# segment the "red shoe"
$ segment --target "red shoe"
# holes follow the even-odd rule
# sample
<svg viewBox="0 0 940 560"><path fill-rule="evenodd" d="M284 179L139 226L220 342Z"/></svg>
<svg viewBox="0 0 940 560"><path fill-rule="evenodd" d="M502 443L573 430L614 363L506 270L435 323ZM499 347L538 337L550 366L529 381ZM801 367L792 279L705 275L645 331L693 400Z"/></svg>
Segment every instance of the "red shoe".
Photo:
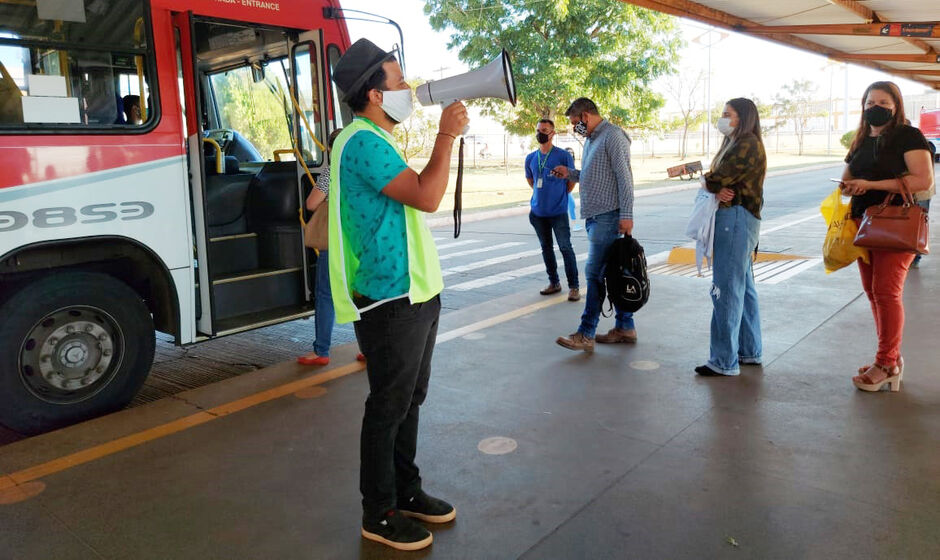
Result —
<svg viewBox="0 0 940 560"><path fill-rule="evenodd" d="M366 358L364 354L360 352L361 353L357 353L356 360L360 362L365 362L366 360Z"/></svg>
<svg viewBox="0 0 940 560"><path fill-rule="evenodd" d="M296 361L302 365L307 365L324 366L329 364L330 358L326 356L320 356L314 353L311 353L306 355L298 357Z"/></svg>

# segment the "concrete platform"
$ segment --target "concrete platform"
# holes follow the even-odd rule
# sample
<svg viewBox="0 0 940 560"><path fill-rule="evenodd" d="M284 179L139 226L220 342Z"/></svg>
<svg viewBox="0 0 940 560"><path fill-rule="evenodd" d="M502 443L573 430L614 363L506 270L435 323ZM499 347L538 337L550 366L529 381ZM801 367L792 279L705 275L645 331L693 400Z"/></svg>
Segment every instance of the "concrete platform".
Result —
<svg viewBox="0 0 940 560"><path fill-rule="evenodd" d="M422 412L419 458L426 489L456 504L457 521L434 528L435 545L419 553L396 553L359 537L358 436L367 383L351 345L336 350L331 370L316 372L285 362L80 425L0 447L0 503L0 538L0 559L199 559L390 558L531 559L836 558L940 559L940 377L936 339L940 306L940 259L929 257L907 282L906 377L901 393L864 394L851 386L853 370L873 356L875 337L868 304L851 269L826 277L819 268L778 284L760 286L766 362L734 378L697 378L691 370L708 356L709 282L698 278L655 277L651 302L637 317L640 340L636 345L599 346L593 356L555 346L554 337L574 330L583 305L521 293L484 302L443 316L429 398ZM519 447L505 455L487 455L477 448L482 439L496 436L514 439Z"/></svg>

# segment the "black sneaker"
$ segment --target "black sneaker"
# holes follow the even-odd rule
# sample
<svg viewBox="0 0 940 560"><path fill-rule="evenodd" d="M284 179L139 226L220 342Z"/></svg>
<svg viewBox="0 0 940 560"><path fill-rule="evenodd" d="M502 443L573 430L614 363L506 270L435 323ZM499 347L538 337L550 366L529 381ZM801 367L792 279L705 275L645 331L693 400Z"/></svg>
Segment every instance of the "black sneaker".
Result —
<svg viewBox="0 0 940 560"><path fill-rule="evenodd" d="M388 546L397 550L410 551L423 549L432 544L433 536L426 528L405 516L402 512L393 509L388 511L380 520L367 521L364 517L360 534L365 538Z"/></svg>
<svg viewBox="0 0 940 560"><path fill-rule="evenodd" d="M447 502L431 496L420 490L417 494L407 499L399 499L398 505L400 512L404 515L418 519L426 522L435 523L445 523L453 520L456 516L456 509Z"/></svg>

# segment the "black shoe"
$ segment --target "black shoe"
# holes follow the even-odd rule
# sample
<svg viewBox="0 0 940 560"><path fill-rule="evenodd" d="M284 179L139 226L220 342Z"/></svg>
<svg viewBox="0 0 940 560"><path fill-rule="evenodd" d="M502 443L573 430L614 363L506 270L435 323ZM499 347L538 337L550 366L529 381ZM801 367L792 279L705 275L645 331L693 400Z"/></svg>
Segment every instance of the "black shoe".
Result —
<svg viewBox="0 0 940 560"><path fill-rule="evenodd" d="M453 520L456 516L456 509L448 503L442 500L433 497L420 490L416 495L408 499L399 499L398 504L399 509L402 514L411 517L430 523L445 523Z"/></svg>
<svg viewBox="0 0 940 560"><path fill-rule="evenodd" d="M423 549L432 544L433 536L426 528L405 516L402 512L393 509L388 511L381 519L369 521L364 518L360 534L365 538L388 546L397 550L410 551Z"/></svg>
<svg viewBox="0 0 940 560"><path fill-rule="evenodd" d="M722 373L712 369L706 365L702 365L695 368L695 372L699 375L704 376L726 376Z"/></svg>

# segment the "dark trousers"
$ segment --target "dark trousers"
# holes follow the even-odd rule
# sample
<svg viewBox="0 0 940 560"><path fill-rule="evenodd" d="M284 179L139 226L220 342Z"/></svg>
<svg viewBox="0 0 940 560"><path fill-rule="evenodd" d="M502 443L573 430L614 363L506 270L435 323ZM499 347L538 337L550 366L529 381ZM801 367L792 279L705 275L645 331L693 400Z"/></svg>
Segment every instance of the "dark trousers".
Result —
<svg viewBox="0 0 940 560"><path fill-rule="evenodd" d="M409 498L421 488L421 481L415 461L420 406L426 397L441 306L439 295L427 302L412 305L407 298L392 301L363 313L354 326L359 346L366 358L370 394L366 401L361 433L360 487L364 517L375 519L396 506L398 497Z"/></svg>
<svg viewBox="0 0 940 560"><path fill-rule="evenodd" d="M579 289L579 280L576 256L570 241L570 228L567 214L545 217L540 217L530 212L529 219L538 236L550 284L560 284L552 235L553 231L564 260L566 277L569 289Z"/></svg>

